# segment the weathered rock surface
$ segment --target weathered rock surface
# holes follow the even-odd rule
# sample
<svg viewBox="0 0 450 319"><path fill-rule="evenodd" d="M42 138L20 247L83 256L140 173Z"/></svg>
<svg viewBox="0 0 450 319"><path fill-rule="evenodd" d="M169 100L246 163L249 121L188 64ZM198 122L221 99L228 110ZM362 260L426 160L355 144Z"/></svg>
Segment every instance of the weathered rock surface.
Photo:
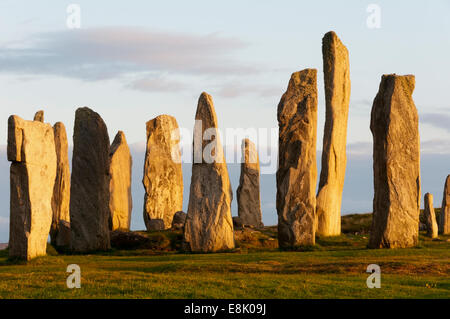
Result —
<svg viewBox="0 0 450 319"><path fill-rule="evenodd" d="M179 131L177 122L174 117L167 115L161 115L147 122L147 147L145 161L143 183L145 189L144 208L144 219L147 229L150 230L150 220L155 219L160 219L164 221L164 228L167 229L171 227L174 214L182 209L183 195L183 182L181 160L181 156L179 144Z"/></svg>
<svg viewBox="0 0 450 319"><path fill-rule="evenodd" d="M277 186L278 236L280 248L294 248L298 246L315 245L315 220L317 168L316 163L317 110L317 69L307 69L292 74L287 90L282 97L278 107L279 139L279 165L276 176Z"/></svg>
<svg viewBox="0 0 450 319"><path fill-rule="evenodd" d="M316 201L316 207L317 225L316 231L319 235L326 236L336 236L341 234L341 211L342 195L344 183L346 166L346 148L347 126L351 86L350 77L349 57L348 50L342 43L335 33L331 31L324 35L322 44L324 75L326 108L326 117L324 130L322 160L319 188Z"/></svg>
<svg viewBox="0 0 450 319"><path fill-rule="evenodd" d="M174 214L172 222L172 228L175 229L181 229L184 227L186 218L186 213L182 211L179 211Z"/></svg>
<svg viewBox="0 0 450 319"><path fill-rule="evenodd" d="M52 203L53 218L50 231L51 243L56 246L70 248L70 174L70 167L68 155L68 143L66 131L64 124L59 122L53 126L57 162L56 173L56 178L53 192Z"/></svg>
<svg viewBox="0 0 450 319"><path fill-rule="evenodd" d="M38 121L43 123L44 121L44 112L45 111L41 110L37 112L36 112L34 117L34 121Z"/></svg>
<svg viewBox="0 0 450 319"><path fill-rule="evenodd" d="M450 234L450 175L448 175L445 182L441 210L440 214L439 231L443 234Z"/></svg>
<svg viewBox="0 0 450 319"><path fill-rule="evenodd" d="M52 197L56 174L56 157L54 135L52 126L44 123L24 120L17 116L11 116L8 121L8 139L7 154L8 160L12 162L10 172L10 223L9 256L27 260L46 254L47 241L52 221Z"/></svg>
<svg viewBox="0 0 450 319"><path fill-rule="evenodd" d="M127 141L125 135L122 131L119 131L116 136L110 148L109 160L110 162L110 168L109 172L111 177L109 186L110 194L110 199L109 203L110 211L110 215L109 224L110 230L115 230L119 229L124 230L129 230L130 226L132 209L132 195L131 191L132 169L132 159Z"/></svg>
<svg viewBox="0 0 450 319"><path fill-rule="evenodd" d="M413 75L400 76L393 74L389 75L383 75L378 93L373 103L370 126L374 140L373 149L374 187L373 218L369 244L369 248L398 248L414 246L418 243L418 230L420 207L420 146L418 124L418 114L412 96L415 85L415 79Z"/></svg>
<svg viewBox="0 0 450 319"><path fill-rule="evenodd" d="M211 252L234 249L234 242L233 225L231 211L232 191L224 154L218 131L218 123L213 103L212 97L206 93L202 93L199 99L195 118L196 122L194 129L194 160L192 171L189 202L184 234L184 240L191 251L204 252Z"/></svg>
<svg viewBox="0 0 450 319"><path fill-rule="evenodd" d="M260 169L258 153L255 144L248 139L244 139L242 142L242 156L240 182L237 190L238 214L244 224L255 227L263 227L260 196Z"/></svg>
<svg viewBox="0 0 450 319"><path fill-rule="evenodd" d="M438 236L438 228L434 209L433 204L433 195L429 193L426 193L424 197L424 214L426 225L427 232L427 236L431 237L432 238L437 238Z"/></svg>
<svg viewBox="0 0 450 319"><path fill-rule="evenodd" d="M146 223L147 230L150 231L158 231L166 229L165 224L163 219L149 219Z"/></svg>
<svg viewBox="0 0 450 319"><path fill-rule="evenodd" d="M71 233L71 248L76 252L86 252L100 250L110 249L109 226L109 185L110 181L109 168L109 151L110 143L107 128L100 115L85 106L76 110L73 140L74 140L72 167L70 209Z"/></svg>

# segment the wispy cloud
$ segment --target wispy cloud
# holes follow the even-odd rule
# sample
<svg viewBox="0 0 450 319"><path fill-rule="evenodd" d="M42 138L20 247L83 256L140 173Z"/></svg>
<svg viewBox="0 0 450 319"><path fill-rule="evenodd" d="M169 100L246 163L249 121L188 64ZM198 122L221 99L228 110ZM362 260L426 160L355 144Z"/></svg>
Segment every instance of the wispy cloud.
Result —
<svg viewBox="0 0 450 319"><path fill-rule="evenodd" d="M237 61L232 57L233 53L247 46L243 41L232 37L225 37L215 33L211 34L201 35L150 30L136 27L105 27L98 28L71 30L36 34L20 42L11 43L0 46L0 72L8 72L29 75L53 75L88 80L96 80L109 79L131 74L145 74L149 72L191 75L203 75L220 74L225 75L257 72L258 68L250 66L246 63ZM167 83L150 80L136 80L130 87L142 90L164 90L175 84Z"/></svg>
<svg viewBox="0 0 450 319"><path fill-rule="evenodd" d="M443 129L450 132L450 115L443 113L421 113L419 117L420 122L422 123L431 125L435 127Z"/></svg>
<svg viewBox="0 0 450 319"><path fill-rule="evenodd" d="M217 95L227 98L233 98L245 95L254 95L262 97L281 96L283 93L283 87L278 88L265 85L249 85L243 84L239 82L233 82L231 83L225 83L218 86Z"/></svg>
<svg viewBox="0 0 450 319"><path fill-rule="evenodd" d="M450 154L450 141L446 139L430 139L432 140L421 141L421 153L424 154Z"/></svg>
<svg viewBox="0 0 450 319"><path fill-rule="evenodd" d="M126 86L129 88L145 92L174 92L183 90L189 87L184 83L179 81L171 80L161 76L153 77L151 76L149 77L140 78L131 82L131 83Z"/></svg>
<svg viewBox="0 0 450 319"><path fill-rule="evenodd" d="M369 155L371 156L373 152L373 143L371 142L355 142L353 143L349 143L347 146L347 154L349 155L362 156Z"/></svg>

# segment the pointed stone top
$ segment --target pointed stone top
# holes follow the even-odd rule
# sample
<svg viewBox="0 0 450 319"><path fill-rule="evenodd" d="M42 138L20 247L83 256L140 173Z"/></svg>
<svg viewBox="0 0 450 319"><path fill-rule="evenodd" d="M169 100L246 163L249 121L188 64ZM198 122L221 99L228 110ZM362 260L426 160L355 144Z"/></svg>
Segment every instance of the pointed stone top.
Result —
<svg viewBox="0 0 450 319"><path fill-rule="evenodd" d="M110 148L110 155L113 155L117 150L120 146L125 145L128 147L128 144L125 135L123 131L118 131Z"/></svg>
<svg viewBox="0 0 450 319"><path fill-rule="evenodd" d="M85 117L96 117L101 119L101 117L99 114L88 107L81 107L76 110L76 117L80 116L84 118Z"/></svg>
<svg viewBox="0 0 450 319"><path fill-rule="evenodd" d="M198 101L198 105L195 118L197 120L203 120L203 130L208 128L217 127L218 123L216 114L212 97L208 94L206 92L202 92L200 96Z"/></svg>
<svg viewBox="0 0 450 319"><path fill-rule="evenodd" d="M39 110L39 111L35 113L34 120L35 121L44 122L44 112L43 110Z"/></svg>
<svg viewBox="0 0 450 319"><path fill-rule="evenodd" d="M65 130L65 126L63 122L56 122L53 127L55 128L53 129L63 130L61 129Z"/></svg>
<svg viewBox="0 0 450 319"><path fill-rule="evenodd" d="M335 42L337 44L343 45L340 39L334 31L328 31L324 36L322 40L323 45L328 44L326 43L331 43Z"/></svg>

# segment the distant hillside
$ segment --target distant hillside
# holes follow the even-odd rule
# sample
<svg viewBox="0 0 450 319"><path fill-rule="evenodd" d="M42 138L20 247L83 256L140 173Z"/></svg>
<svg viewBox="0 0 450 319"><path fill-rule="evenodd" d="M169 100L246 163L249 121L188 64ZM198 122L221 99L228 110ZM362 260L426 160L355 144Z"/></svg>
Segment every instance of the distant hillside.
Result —
<svg viewBox="0 0 450 319"><path fill-rule="evenodd" d="M0 250L3 250L7 248L8 244L6 243L0 243Z"/></svg>

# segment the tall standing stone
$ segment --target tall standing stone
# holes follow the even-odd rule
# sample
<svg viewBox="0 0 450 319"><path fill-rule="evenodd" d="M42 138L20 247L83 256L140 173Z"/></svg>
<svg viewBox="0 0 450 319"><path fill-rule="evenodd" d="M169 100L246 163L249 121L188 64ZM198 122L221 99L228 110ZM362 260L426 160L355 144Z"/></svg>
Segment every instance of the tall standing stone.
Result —
<svg viewBox="0 0 450 319"><path fill-rule="evenodd" d="M195 118L194 137L194 151L188 210L185 225L184 240L191 251L204 252L211 252L234 249L234 235L231 211L232 191L224 154L218 130L218 123L213 103L212 97L206 93L202 93L199 99Z"/></svg>
<svg viewBox="0 0 450 319"><path fill-rule="evenodd" d="M450 234L450 175L448 175L445 182L444 189L442 204L440 214L439 231L443 234Z"/></svg>
<svg viewBox="0 0 450 319"><path fill-rule="evenodd" d="M146 126L147 130L147 145L144 170L143 184L145 189L144 208L144 220L147 230L155 230L171 228L173 217L175 213L182 210L183 200L183 181L181 161L181 156L179 144L179 130L177 122L174 117L167 115L161 115L147 122Z"/></svg>
<svg viewBox="0 0 450 319"><path fill-rule="evenodd" d="M8 139L7 154L8 160L12 162L10 170L10 220L9 255L12 257L29 260L46 254L47 241L52 220L52 208L51 203L56 174L56 158L54 136L52 126L44 123L24 120L17 116L11 116L8 121Z"/></svg>
<svg viewBox="0 0 450 319"><path fill-rule="evenodd" d="M108 222L109 218L109 184L110 180L109 169L109 151L110 143L107 128L100 115L85 106L76 110L73 140L74 140L72 167L70 209L71 233L71 247L76 252L86 252L100 250L110 249L110 242Z"/></svg>
<svg viewBox="0 0 450 319"><path fill-rule="evenodd" d="M393 74L382 76L378 93L373 103L370 126L374 140L373 149L374 187L373 217L369 243L369 248L399 248L415 246L418 242L418 230L420 207L420 145L418 125L418 114L412 96L415 85L415 79L413 75L400 76Z"/></svg>
<svg viewBox="0 0 450 319"><path fill-rule="evenodd" d="M342 43L335 33L331 31L326 34L323 39L322 44L325 90L326 110L326 117L324 131L321 171L316 206L317 225L316 232L323 236L336 236L341 234L341 206L346 166L346 148L347 126L351 85L350 80L349 53L347 49Z"/></svg>
<svg viewBox="0 0 450 319"><path fill-rule="evenodd" d="M263 227L260 196L260 167L258 153L255 144L248 139L244 139L242 142L242 156L240 182L237 191L238 214L244 225L249 225L255 227Z"/></svg>
<svg viewBox="0 0 450 319"><path fill-rule="evenodd" d="M132 169L132 159L127 141L125 135L122 131L119 131L116 136L110 148L110 175L111 177L109 186L110 192L110 199L109 203L110 209L110 215L109 224L110 230L124 230L128 231L130 229L130 225L132 209L132 196L131 191Z"/></svg>
<svg viewBox="0 0 450 319"><path fill-rule="evenodd" d="M316 163L317 110L317 69L306 69L292 74L287 90L282 97L278 107L279 139L279 165L276 176L277 187L278 237L280 248L294 248L298 246L315 245L315 224L317 168Z"/></svg>
<svg viewBox="0 0 450 319"><path fill-rule="evenodd" d="M44 112L45 111L41 110L36 112L34 117L34 121L38 121L43 123L44 121Z"/></svg>
<svg viewBox="0 0 450 319"><path fill-rule="evenodd" d="M427 228L427 236L428 236L432 238L437 238L438 236L438 227L437 225L435 213L433 205L433 195L429 193L426 193L424 197L424 215Z"/></svg>
<svg viewBox="0 0 450 319"><path fill-rule="evenodd" d="M50 231L51 242L54 246L69 248L70 246L70 192L70 168L68 154L68 141L65 127L63 123L57 122L53 127L55 143L56 156L57 160L56 177L52 200L52 208L53 214L52 225Z"/></svg>

